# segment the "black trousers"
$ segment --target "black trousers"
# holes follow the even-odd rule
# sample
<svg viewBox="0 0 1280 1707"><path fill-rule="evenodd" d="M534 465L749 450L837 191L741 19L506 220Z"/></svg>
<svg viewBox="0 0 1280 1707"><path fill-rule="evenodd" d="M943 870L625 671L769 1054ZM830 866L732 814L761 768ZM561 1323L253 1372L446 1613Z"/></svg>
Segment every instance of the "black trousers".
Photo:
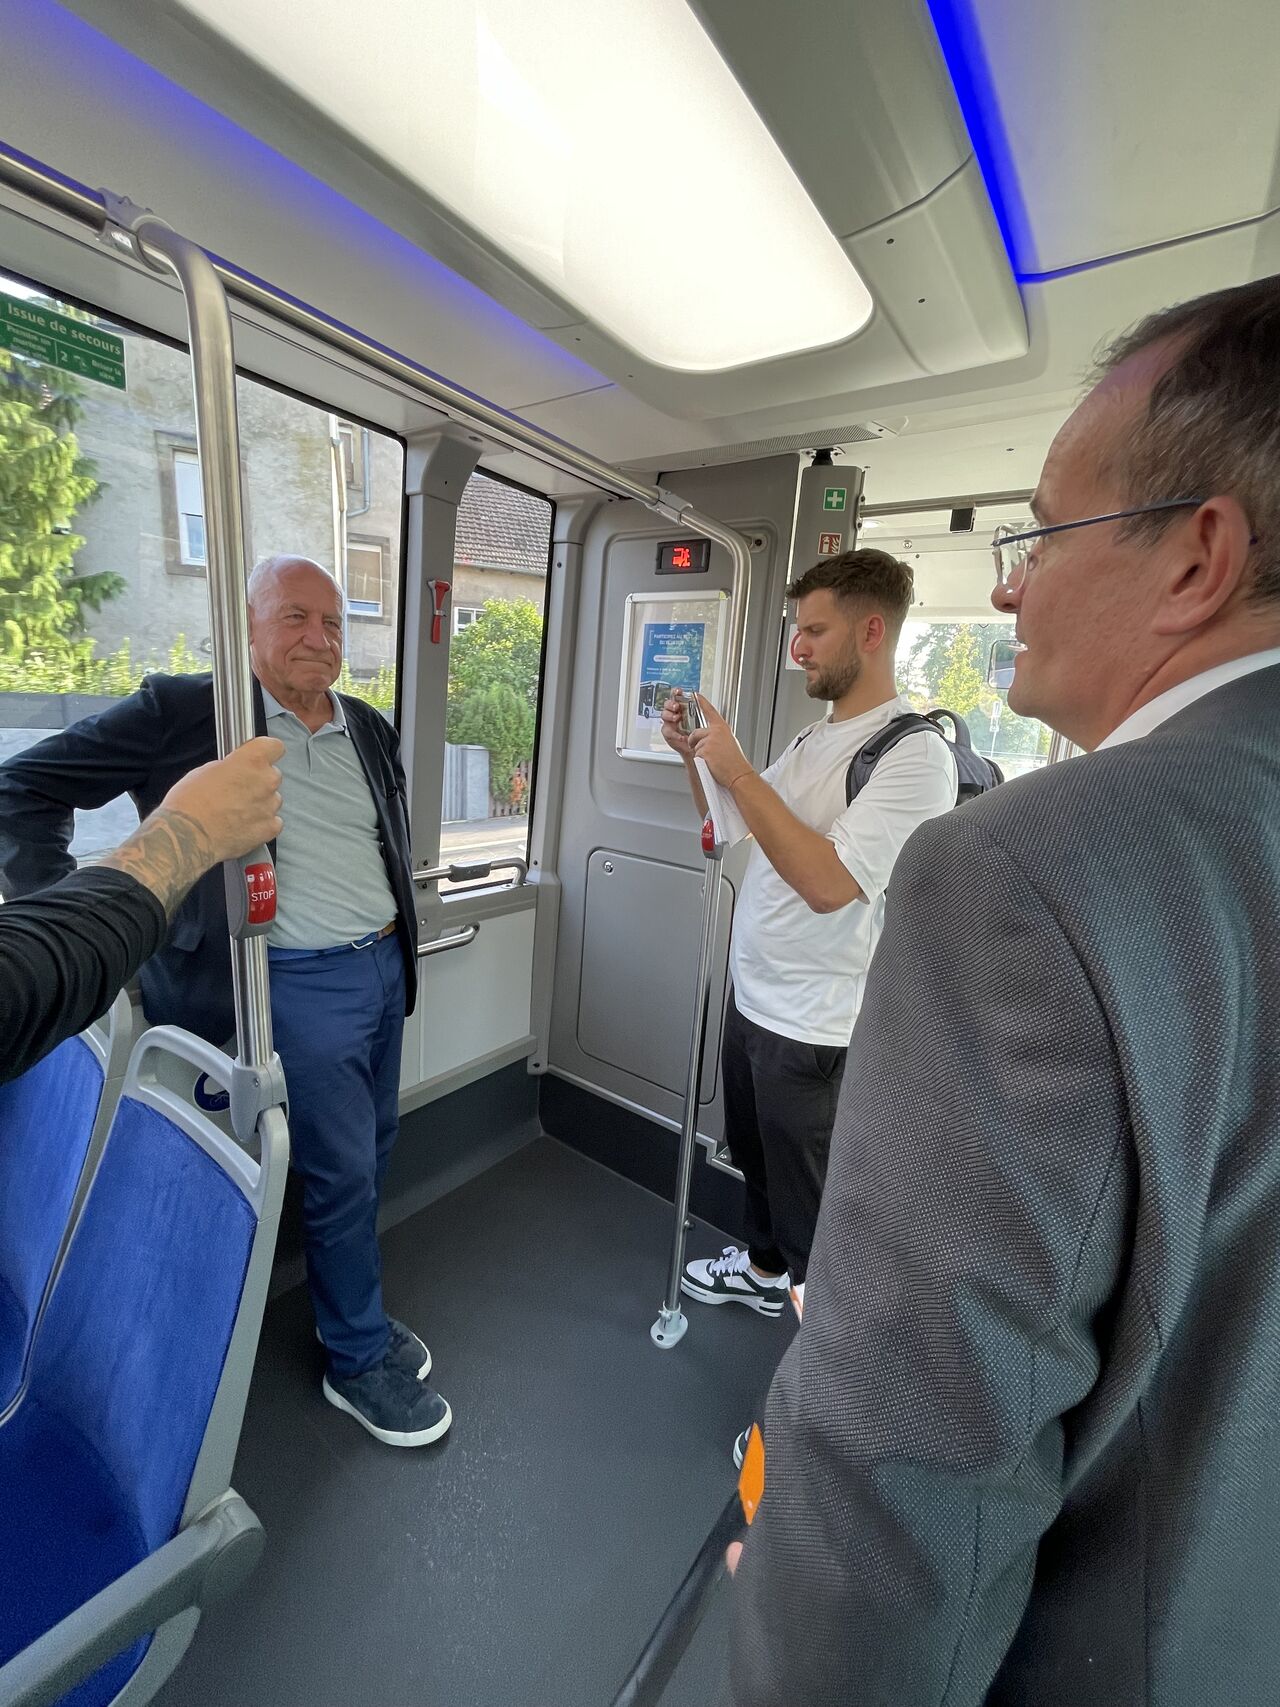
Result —
<svg viewBox="0 0 1280 1707"><path fill-rule="evenodd" d="M804 1282L825 1179L830 1142L847 1050L798 1042L758 1026L740 1014L730 990L721 1056L726 1143L746 1182L746 1231L751 1262L766 1272L790 1272L792 1285Z"/></svg>

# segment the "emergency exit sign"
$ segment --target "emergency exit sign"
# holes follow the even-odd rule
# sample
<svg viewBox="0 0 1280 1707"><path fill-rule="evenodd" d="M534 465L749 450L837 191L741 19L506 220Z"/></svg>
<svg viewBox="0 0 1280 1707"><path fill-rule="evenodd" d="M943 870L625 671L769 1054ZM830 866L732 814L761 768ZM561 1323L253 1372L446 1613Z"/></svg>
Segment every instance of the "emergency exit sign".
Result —
<svg viewBox="0 0 1280 1707"><path fill-rule="evenodd" d="M13 297L0 295L0 348L51 366L122 390L126 387L123 338L89 324Z"/></svg>
<svg viewBox="0 0 1280 1707"><path fill-rule="evenodd" d="M842 511L846 509L847 493L847 488L837 487L825 488L823 504L824 511Z"/></svg>

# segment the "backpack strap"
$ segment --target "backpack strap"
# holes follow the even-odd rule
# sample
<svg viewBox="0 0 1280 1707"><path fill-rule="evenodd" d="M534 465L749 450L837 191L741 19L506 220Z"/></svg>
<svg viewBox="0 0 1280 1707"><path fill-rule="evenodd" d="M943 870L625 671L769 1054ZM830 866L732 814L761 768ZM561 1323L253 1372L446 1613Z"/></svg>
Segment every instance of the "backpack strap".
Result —
<svg viewBox="0 0 1280 1707"><path fill-rule="evenodd" d="M944 707L937 707L927 714L928 720L933 723L954 746L967 750L972 750L972 739L967 723L964 718ZM941 724L944 719L950 722L954 733L948 738Z"/></svg>
<svg viewBox="0 0 1280 1707"><path fill-rule="evenodd" d="M846 776L846 805L848 806L867 781L880 758L909 735L921 731L930 731L946 739L935 718L936 714L903 713L893 719L862 746L850 762ZM961 722L966 741L969 733Z"/></svg>

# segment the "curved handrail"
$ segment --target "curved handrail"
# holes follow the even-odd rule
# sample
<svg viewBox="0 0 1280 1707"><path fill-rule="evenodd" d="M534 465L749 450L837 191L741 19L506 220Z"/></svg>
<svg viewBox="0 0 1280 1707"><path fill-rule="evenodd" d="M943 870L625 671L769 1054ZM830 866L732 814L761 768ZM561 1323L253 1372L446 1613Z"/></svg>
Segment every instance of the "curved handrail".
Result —
<svg viewBox="0 0 1280 1707"><path fill-rule="evenodd" d="M480 931L480 923L474 922L462 931L419 946L417 952L419 959L464 946L475 940Z"/></svg>

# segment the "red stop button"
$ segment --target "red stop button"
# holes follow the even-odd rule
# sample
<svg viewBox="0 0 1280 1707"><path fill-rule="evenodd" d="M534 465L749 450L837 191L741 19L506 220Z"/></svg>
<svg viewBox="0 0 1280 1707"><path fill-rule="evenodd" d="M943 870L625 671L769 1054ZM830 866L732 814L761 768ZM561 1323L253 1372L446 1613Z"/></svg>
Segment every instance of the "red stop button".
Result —
<svg viewBox="0 0 1280 1707"><path fill-rule="evenodd" d="M274 865L270 861L249 863L244 868L244 875L247 888L247 922L250 927L266 925L273 922L276 914L277 895Z"/></svg>

